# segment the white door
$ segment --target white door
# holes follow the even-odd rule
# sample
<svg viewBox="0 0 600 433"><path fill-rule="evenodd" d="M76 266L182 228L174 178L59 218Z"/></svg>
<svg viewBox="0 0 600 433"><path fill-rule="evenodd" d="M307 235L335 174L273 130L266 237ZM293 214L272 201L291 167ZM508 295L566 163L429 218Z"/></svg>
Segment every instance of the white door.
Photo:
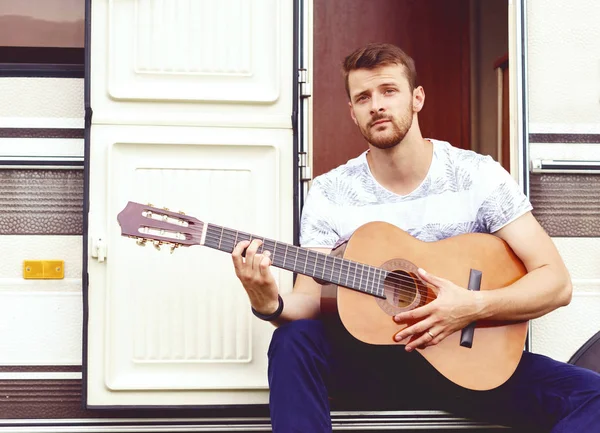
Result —
<svg viewBox="0 0 600 433"><path fill-rule="evenodd" d="M136 245L135 241L122 236L116 215L131 201L182 211L201 220L293 243L293 139L292 120L293 90L293 2L274 0L93 0L91 14L91 108L93 112L89 148L89 188L87 320L86 373L88 407L113 406L165 406L266 403L267 399L266 353L273 327L252 316L245 292L235 276L229 255L202 247L179 248L174 252ZM274 271L282 291L291 290L292 274Z"/></svg>

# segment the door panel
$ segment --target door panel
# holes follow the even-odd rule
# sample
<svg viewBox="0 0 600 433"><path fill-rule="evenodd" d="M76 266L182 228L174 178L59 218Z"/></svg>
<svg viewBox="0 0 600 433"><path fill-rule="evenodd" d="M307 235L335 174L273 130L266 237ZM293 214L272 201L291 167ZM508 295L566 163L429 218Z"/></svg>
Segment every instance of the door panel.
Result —
<svg viewBox="0 0 600 433"><path fill-rule="evenodd" d="M95 65L92 74L93 81L104 85L92 87L94 124L142 124L271 127L291 127L290 119L292 70L292 3L273 0L248 1L243 0L224 0L217 2L178 0L105 0L93 3L92 54Z"/></svg>
<svg viewBox="0 0 600 433"><path fill-rule="evenodd" d="M470 148L470 64L469 37L469 0L421 0L417 2L410 0L314 0L314 67L313 164L315 176L323 173L359 154L368 147L350 117L341 69L344 57L357 48L369 42L390 42L398 45L415 59L420 84L424 87L426 96L425 108L418 117L424 136L450 141L455 147Z"/></svg>
<svg viewBox="0 0 600 433"><path fill-rule="evenodd" d="M248 299L233 269L230 256L214 250L196 247L157 251L150 245L140 249L134 240L122 237L116 216L130 200L184 212L201 220L293 243L293 177L292 84L292 3L272 0L215 2L106 0L93 2L91 100L93 114L90 137L88 189L89 193L88 250L86 397L88 407L121 406L183 406L267 403L266 354L273 326L252 316ZM291 290L292 274L272 270L282 292Z"/></svg>

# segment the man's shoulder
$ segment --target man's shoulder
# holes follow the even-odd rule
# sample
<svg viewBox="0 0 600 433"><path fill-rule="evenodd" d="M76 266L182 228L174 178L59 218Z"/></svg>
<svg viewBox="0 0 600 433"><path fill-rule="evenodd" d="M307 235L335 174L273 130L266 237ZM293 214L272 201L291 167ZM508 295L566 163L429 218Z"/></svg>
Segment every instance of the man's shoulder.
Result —
<svg viewBox="0 0 600 433"><path fill-rule="evenodd" d="M454 166L452 167L474 171L483 168L489 167L496 164L496 162L490 155L484 155L472 150L464 149L454 146L448 142L440 140L431 140L434 142L436 155L439 158L447 165Z"/></svg>
<svg viewBox="0 0 600 433"><path fill-rule="evenodd" d="M332 169L318 176L313 179L313 184L325 185L339 182L345 179L355 179L361 175L367 173L366 152L365 152Z"/></svg>

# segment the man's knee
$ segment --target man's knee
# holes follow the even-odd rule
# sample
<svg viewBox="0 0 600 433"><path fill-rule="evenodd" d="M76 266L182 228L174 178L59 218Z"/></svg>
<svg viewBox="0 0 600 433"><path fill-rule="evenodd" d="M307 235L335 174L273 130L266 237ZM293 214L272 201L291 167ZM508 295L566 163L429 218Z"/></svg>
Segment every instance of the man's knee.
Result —
<svg viewBox="0 0 600 433"><path fill-rule="evenodd" d="M322 322L318 320L295 320L279 327L274 331L268 353L269 358L272 359L281 354L289 355L294 354L298 355L307 352L323 352L328 350L324 329Z"/></svg>

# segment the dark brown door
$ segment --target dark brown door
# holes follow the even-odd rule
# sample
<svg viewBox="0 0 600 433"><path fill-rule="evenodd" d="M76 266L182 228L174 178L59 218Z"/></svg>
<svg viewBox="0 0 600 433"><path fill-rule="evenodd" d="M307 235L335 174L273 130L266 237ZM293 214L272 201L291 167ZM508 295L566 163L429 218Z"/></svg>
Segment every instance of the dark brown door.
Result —
<svg viewBox="0 0 600 433"><path fill-rule="evenodd" d="M313 146L314 176L322 174L364 151L368 147L350 117L341 69L343 58L357 48L369 42L387 42L396 44L414 58L419 76L419 83L425 88L426 100L424 110L420 113L419 121L424 136L449 141L456 147L470 148L470 60L469 37L469 0L314 0L314 57Z"/></svg>

